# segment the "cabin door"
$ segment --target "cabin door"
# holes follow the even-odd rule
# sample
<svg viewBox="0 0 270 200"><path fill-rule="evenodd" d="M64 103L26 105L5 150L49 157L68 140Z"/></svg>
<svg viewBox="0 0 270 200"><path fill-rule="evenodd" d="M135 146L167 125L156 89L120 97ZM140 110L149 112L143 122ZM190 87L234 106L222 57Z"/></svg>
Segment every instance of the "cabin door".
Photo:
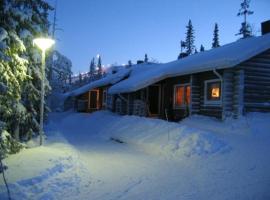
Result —
<svg viewBox="0 0 270 200"><path fill-rule="evenodd" d="M148 104L149 112L150 116L156 116L160 114L160 107L161 91L161 86L159 85L153 85L148 87Z"/></svg>
<svg viewBox="0 0 270 200"><path fill-rule="evenodd" d="M98 109L98 103L99 95L99 91L97 90L91 90L89 96L89 108L92 109Z"/></svg>

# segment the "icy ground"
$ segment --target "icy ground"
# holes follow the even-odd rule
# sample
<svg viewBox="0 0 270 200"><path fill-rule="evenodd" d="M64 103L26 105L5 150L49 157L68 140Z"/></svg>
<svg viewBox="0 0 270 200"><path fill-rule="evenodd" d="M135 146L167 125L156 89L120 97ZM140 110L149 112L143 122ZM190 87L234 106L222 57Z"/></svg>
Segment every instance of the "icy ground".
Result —
<svg viewBox="0 0 270 200"><path fill-rule="evenodd" d="M184 200L188 199L213 200L233 199L242 200L263 200L270 199L270 114L251 114L246 118L238 120L229 120L222 123L216 120L204 117L196 116L187 119L180 123L169 123L156 119L149 119L132 116L120 116L104 111L91 114L82 114L69 112L51 114L46 130L48 136L44 146L26 149L18 154L10 156L4 161L9 167L6 173L13 200L22 200L76 199L81 200L114 200L118 199L137 200L156 200L160 199L171 200ZM0 199L6 199L6 193L2 178L0 178ZM28 144L33 146L35 142Z"/></svg>

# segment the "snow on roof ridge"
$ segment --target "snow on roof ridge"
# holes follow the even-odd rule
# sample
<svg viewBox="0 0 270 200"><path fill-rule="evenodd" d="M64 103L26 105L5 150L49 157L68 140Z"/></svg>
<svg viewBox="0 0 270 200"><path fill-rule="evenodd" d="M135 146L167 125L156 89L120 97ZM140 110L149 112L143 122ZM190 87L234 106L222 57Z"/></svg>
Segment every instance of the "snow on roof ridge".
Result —
<svg viewBox="0 0 270 200"><path fill-rule="evenodd" d="M86 92L90 90L98 87L102 87L107 85L114 84L120 81L129 75L131 71L130 69L125 68L113 74L108 74L104 77L102 78L89 83L81 87L66 93L64 95L66 98L72 96L77 96Z"/></svg>
<svg viewBox="0 0 270 200"><path fill-rule="evenodd" d="M166 78L171 77L195 73L217 69L222 69L234 67L244 61L245 61L254 56L265 51L270 48L270 33L260 36L243 39L240 39L234 42L229 43L217 48L212 49L177 60L162 64L159 65L154 68L150 69L150 68L140 73L139 71L135 72L132 71L130 77L114 85L109 89L109 93L113 94L122 93L133 92L148 86Z"/></svg>

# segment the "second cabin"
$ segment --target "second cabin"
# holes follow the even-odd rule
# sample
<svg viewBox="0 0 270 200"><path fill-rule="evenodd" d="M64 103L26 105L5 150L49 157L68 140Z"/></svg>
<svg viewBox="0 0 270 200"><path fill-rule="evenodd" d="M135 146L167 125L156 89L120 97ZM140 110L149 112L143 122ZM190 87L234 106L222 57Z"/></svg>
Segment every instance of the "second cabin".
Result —
<svg viewBox="0 0 270 200"><path fill-rule="evenodd" d="M98 87L100 88L95 88L88 91L84 93L77 96L76 95L75 105L75 109L79 112L92 112L106 108L106 94L107 88L105 87Z"/></svg>

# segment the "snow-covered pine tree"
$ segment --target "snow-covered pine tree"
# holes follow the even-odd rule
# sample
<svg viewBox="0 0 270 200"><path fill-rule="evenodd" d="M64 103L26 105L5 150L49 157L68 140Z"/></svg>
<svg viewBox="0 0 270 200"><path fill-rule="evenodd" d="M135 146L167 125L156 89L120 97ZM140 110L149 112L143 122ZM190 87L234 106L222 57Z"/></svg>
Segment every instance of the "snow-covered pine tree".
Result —
<svg viewBox="0 0 270 200"><path fill-rule="evenodd" d="M47 68L50 68L50 78L49 80L51 88L53 93L58 92L63 92L63 90L66 91L68 86L67 83L69 82L68 80L69 78L72 74L71 67L72 69L72 63L70 59L63 55L58 51L54 50L48 59L47 64Z"/></svg>
<svg viewBox="0 0 270 200"><path fill-rule="evenodd" d="M187 30L186 35L185 46L186 44L186 52L189 56L190 55L194 52L195 47L194 43L195 39L193 26L191 20L189 20L187 27L186 25Z"/></svg>
<svg viewBox="0 0 270 200"><path fill-rule="evenodd" d="M239 31L240 32L235 35L242 35L242 38L246 38L252 36L252 30L250 25L247 21L247 17L248 15L252 15L254 12L250 10L249 11L250 4L250 0L242 0L244 1L240 4L241 8L240 8L238 13L237 16L244 16L244 22L241 23L241 27Z"/></svg>
<svg viewBox="0 0 270 200"><path fill-rule="evenodd" d="M206 51L205 50L205 49L203 45L201 45L200 48L200 52Z"/></svg>
<svg viewBox="0 0 270 200"><path fill-rule="evenodd" d="M36 37L44 36L48 35L49 25L48 16L48 12L53 8L44 0L30 0L26 1L14 1L18 3L16 6L20 8L21 12L20 19L22 19L18 28L20 36L23 40L27 50L25 56L28 60L28 66L27 75L32 78L29 78L23 88L22 98L22 102L26 110L25 121L24 119L21 123L20 137L27 140L31 138L33 134L38 132L39 128L39 120L40 98L41 72L41 57L40 50L33 46L33 39ZM50 87L49 82L46 75L45 82L45 95L46 97L51 88ZM49 109L45 101L44 109L45 108L44 113L45 117L44 118L45 120ZM46 74L48 75L50 69L46 68ZM27 19L24 19L25 13L27 13ZM50 52L46 53L50 55Z"/></svg>
<svg viewBox="0 0 270 200"><path fill-rule="evenodd" d="M21 104L20 101L22 86L25 81L27 77L26 73L27 69L27 60L23 58L23 54L26 50L25 46L19 37L16 29L16 25L18 21L10 8L14 8L10 1L4 0L0 5L0 66L0 82L1 86L0 101L0 120L5 124L5 128L1 132L1 136L4 131L8 131L15 139L15 130L18 128L19 124L18 120L15 118L18 112L16 109L18 104Z"/></svg>
<svg viewBox="0 0 270 200"><path fill-rule="evenodd" d="M219 32L218 25L219 24L215 23L214 31L213 35L213 39L212 48L215 48L220 47L219 40Z"/></svg>
<svg viewBox="0 0 270 200"><path fill-rule="evenodd" d="M103 73L102 68L101 60L101 56L99 54L98 57L98 64L97 62L98 73L99 77L101 77Z"/></svg>
<svg viewBox="0 0 270 200"><path fill-rule="evenodd" d="M37 61L40 61L40 52L33 47L32 41L34 37L39 36L43 33L45 33L48 27L47 12L51 7L44 1L40 0L16 1L14 0L2 0L0 6L0 44L1 42L0 49L0 83L6 91L4 95L0 94L0 121L5 122L5 131L10 133L12 137L17 139L22 138L31 133L39 129L37 121L38 119L37 112L38 114L39 104L40 66ZM12 146L11 152L16 148Z"/></svg>

